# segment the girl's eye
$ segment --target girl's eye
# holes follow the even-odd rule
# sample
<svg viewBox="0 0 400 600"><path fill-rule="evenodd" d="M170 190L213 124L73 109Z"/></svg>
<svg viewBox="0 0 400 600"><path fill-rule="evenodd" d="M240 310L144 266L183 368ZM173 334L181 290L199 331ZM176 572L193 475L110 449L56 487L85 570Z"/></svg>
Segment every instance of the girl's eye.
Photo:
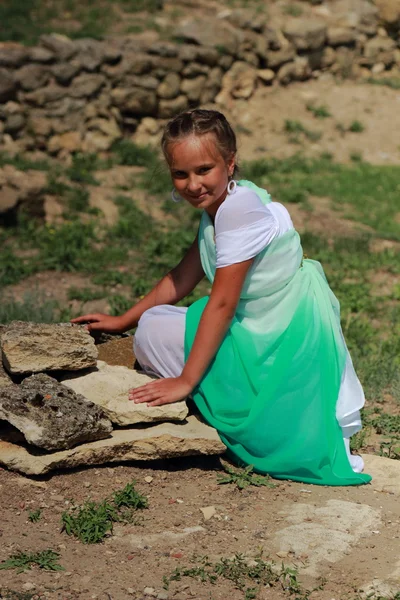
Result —
<svg viewBox="0 0 400 600"><path fill-rule="evenodd" d="M203 167L200 169L200 173L204 173L208 172L211 168L211 167L206 166L208 167Z"/></svg>
<svg viewBox="0 0 400 600"><path fill-rule="evenodd" d="M186 176L185 172L179 171L177 171L173 173L173 177L178 178L182 178Z"/></svg>

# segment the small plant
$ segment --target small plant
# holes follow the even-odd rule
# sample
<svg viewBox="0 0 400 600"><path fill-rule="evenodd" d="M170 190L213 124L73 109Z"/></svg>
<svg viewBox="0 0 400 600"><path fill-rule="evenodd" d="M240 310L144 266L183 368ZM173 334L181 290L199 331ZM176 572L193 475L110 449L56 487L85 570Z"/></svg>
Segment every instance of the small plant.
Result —
<svg viewBox="0 0 400 600"><path fill-rule="evenodd" d="M65 569L57 561L60 555L58 552L57 552L50 549L35 553L25 553L21 552L11 555L10 558L0 564L0 570L17 569L17 572L20 573L31 569L31 567L36 565L41 569L49 571L60 571Z"/></svg>
<svg viewBox="0 0 400 600"><path fill-rule="evenodd" d="M363 123L358 120L354 120L350 125L348 131L355 133L360 133L364 131L365 129L365 125L364 127Z"/></svg>
<svg viewBox="0 0 400 600"><path fill-rule="evenodd" d="M157 152L149 146L141 146L127 139L123 139L115 142L111 149L118 163L122 165L148 167L154 160Z"/></svg>
<svg viewBox="0 0 400 600"><path fill-rule="evenodd" d="M385 77L381 78L368 78L366 82L374 85L377 85L386 86L393 89L400 89L400 78L398 77Z"/></svg>
<svg viewBox="0 0 400 600"><path fill-rule="evenodd" d="M91 154L77 153L72 155L72 165L66 170L66 174L72 181L80 183L86 183L94 185L98 185L98 183L91 173L99 168L98 158L96 154Z"/></svg>
<svg viewBox="0 0 400 600"><path fill-rule="evenodd" d="M362 153L357 151L354 151L350 153L350 160L355 163L360 163L363 161L363 157Z"/></svg>
<svg viewBox="0 0 400 600"><path fill-rule="evenodd" d="M307 128L299 121L295 120L286 119L285 121L284 128L285 132L292 135L292 141L299 142L299 135L302 134L311 141L318 141L322 137L322 133L318 131L314 131Z"/></svg>
<svg viewBox="0 0 400 600"><path fill-rule="evenodd" d="M68 289L68 300L76 300L84 303L87 302L103 298L105 297L104 291L90 288L89 287L79 288L73 286Z"/></svg>
<svg viewBox="0 0 400 600"><path fill-rule="evenodd" d="M112 499L106 499L99 503L89 500L85 502L82 506L75 506L69 511L64 512L61 517L62 523L62 530L68 534L76 537L82 542L86 544L92 544L102 542L106 535L113 532L113 524L116 522L133 522L133 514L135 510L147 508L148 504L147 498L139 494L134 488L134 483L126 485L124 489L113 493Z"/></svg>
<svg viewBox="0 0 400 600"><path fill-rule="evenodd" d="M228 475L219 475L217 478L217 484L225 484L232 483L236 485L238 489L242 490L251 485L259 487L262 486L266 486L272 488L276 486L270 481L270 477L267 475L260 475L253 473L253 466L250 465L241 470L233 468L225 464L222 464L223 468Z"/></svg>
<svg viewBox="0 0 400 600"><path fill-rule="evenodd" d="M391 438L381 442L380 445L380 456L397 460L400 460L400 436L392 436Z"/></svg>
<svg viewBox="0 0 400 600"><path fill-rule="evenodd" d="M323 105L317 106L313 104L310 103L306 105L307 110L311 112L314 116L315 117L321 119L327 118L332 116L327 107Z"/></svg>
<svg viewBox="0 0 400 600"><path fill-rule="evenodd" d="M37 523L41 518L41 511L42 510L38 509L34 511L30 511L28 514L28 520L33 523Z"/></svg>

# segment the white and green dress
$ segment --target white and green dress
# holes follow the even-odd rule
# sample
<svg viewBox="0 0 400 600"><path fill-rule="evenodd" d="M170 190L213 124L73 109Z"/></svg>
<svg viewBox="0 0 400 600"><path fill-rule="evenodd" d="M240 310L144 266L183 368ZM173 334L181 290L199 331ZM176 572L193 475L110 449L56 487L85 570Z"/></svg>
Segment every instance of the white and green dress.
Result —
<svg viewBox="0 0 400 600"><path fill-rule="evenodd" d="M320 264L314 260L304 259L300 239L285 208L272 200L266 191L247 181L240 181L236 193L226 198L218 210L213 224L207 213L203 213L199 230L199 249L205 275L212 285L216 269L254 258L242 289L235 316L219 349L193 394L194 401L206 421L216 429L234 459L241 464L253 465L255 470L275 477L325 485L355 485L370 482L370 476L362 473L362 459L348 454L349 437L361 429L360 409L364 403L364 395L345 344L340 326L339 303L329 287ZM149 310L141 318L135 338L135 353L142 367L163 377L179 376L193 343L201 316L207 302L207 296L187 308L159 306Z"/></svg>

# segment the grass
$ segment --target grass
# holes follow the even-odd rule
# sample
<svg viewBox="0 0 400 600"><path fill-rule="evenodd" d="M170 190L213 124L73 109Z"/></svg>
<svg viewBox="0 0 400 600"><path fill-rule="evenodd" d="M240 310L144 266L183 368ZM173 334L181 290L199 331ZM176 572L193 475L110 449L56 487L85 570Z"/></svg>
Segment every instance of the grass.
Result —
<svg viewBox="0 0 400 600"><path fill-rule="evenodd" d="M282 565L279 569L273 562L263 561L261 553L251 560L240 554L236 554L233 558L222 558L214 563L206 556L200 557L195 555L192 559L192 565L187 567L178 567L168 576L164 576L163 580L165 589L169 589L171 582L180 581L185 578L192 578L202 583L208 590L210 584L215 585L219 579L225 580L231 583L234 588L242 592L244 600L251 600L257 598L259 590L267 588L277 588L284 592L296 595L297 600L308 598L312 591L302 589L297 576L297 569Z"/></svg>
<svg viewBox="0 0 400 600"><path fill-rule="evenodd" d="M235 484L240 491L250 486L254 486L258 487L265 486L274 488L276 486L270 481L270 477L266 475L259 475L253 472L253 466L249 465L243 469L233 468L226 464L222 463L223 468L227 474L217 476L217 484Z"/></svg>
<svg viewBox="0 0 400 600"><path fill-rule="evenodd" d="M388 87L392 89L399 90L400 88L400 77L391 77L373 78L371 77L366 80L367 83L374 85L379 85Z"/></svg>
<svg viewBox="0 0 400 600"><path fill-rule="evenodd" d="M300 121L294 120L286 119L284 125L284 131L291 136L289 140L293 143L300 143L301 139L301 135L311 141L318 141L322 137L322 133L318 131L311 130L305 127Z"/></svg>
<svg viewBox="0 0 400 600"><path fill-rule="evenodd" d="M0 324L7 324L13 321L28 321L40 323L53 323L63 321L67 321L72 317L67 307L60 307L58 303L54 300L46 298L44 294L38 291L27 291L20 302L14 298L5 296L0 294Z"/></svg>
<svg viewBox="0 0 400 600"><path fill-rule="evenodd" d="M332 116L328 108L324 105L317 106L311 103L310 103L306 105L307 110L313 114L313 116L319 119L324 119Z"/></svg>
<svg viewBox="0 0 400 600"><path fill-rule="evenodd" d="M60 571L65 569L58 563L59 553L49 549L39 552L19 552L10 556L10 558L0 564L0 570L16 569L18 573L21 573L32 568L32 566L36 566L41 569L48 571Z"/></svg>
<svg viewBox="0 0 400 600"><path fill-rule="evenodd" d="M40 509L36 509L38 510L30 511L29 510L28 516L28 520L33 523L37 523L41 518L42 514Z"/></svg>
<svg viewBox="0 0 400 600"><path fill-rule="evenodd" d="M87 0L83 3L78 0L59 0L55 2L48 0L26 0L22 3L14 0L4 0L0 5L0 21L7 23L7 28L0 31L0 41L15 41L30 45L36 43L42 34L54 32L68 35L73 38L88 38L102 39L114 25L122 26L129 21L124 13L135 13L141 11L155 13L162 9L162 0L156 0Z"/></svg>
<svg viewBox="0 0 400 600"><path fill-rule="evenodd" d="M360 133L364 131L365 129L365 127L362 122L358 120L353 120L348 129L348 131L352 132L353 133Z"/></svg>
<svg viewBox="0 0 400 600"><path fill-rule="evenodd" d="M133 483L126 485L124 489L113 493L112 498L107 498L99 503L88 499L82 506L75 506L70 510L63 513L61 518L63 531L79 539L82 543L87 544L101 543L107 535L113 532L113 524L117 522L133 523L136 521L135 514L136 510L147 508L148 504L147 498L136 491Z"/></svg>

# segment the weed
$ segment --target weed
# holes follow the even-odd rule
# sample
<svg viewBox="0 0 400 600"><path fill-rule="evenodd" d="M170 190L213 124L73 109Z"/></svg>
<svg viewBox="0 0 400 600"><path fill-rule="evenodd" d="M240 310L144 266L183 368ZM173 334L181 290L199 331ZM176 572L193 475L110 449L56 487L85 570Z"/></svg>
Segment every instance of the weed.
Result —
<svg viewBox="0 0 400 600"><path fill-rule="evenodd" d="M223 463L222 464L223 468L228 475L219 475L217 478L217 484L224 484L233 483L241 490L246 488L251 485L259 487L264 486L274 488L275 486L271 481L269 475L259 475L253 472L253 466L249 465L243 469L235 469Z"/></svg>
<svg viewBox="0 0 400 600"><path fill-rule="evenodd" d="M63 320L69 320L70 316L68 310L60 308L59 304L54 300L45 297L43 293L34 290L25 293L21 301L0 294L0 323L5 324L18 320L21 321L28 321L40 323L52 323L59 322Z"/></svg>
<svg viewBox="0 0 400 600"><path fill-rule="evenodd" d="M380 456L384 456L384 457L393 459L400 460L400 436L393 436L388 440L380 442Z"/></svg>
<svg viewBox="0 0 400 600"><path fill-rule="evenodd" d="M120 315L124 313L132 307L132 300L124 296L118 294L109 297L110 313L111 315L116 316ZM137 295L142 295L140 294L134 294Z"/></svg>
<svg viewBox="0 0 400 600"><path fill-rule="evenodd" d="M127 139L123 139L115 142L111 149L112 153L115 155L115 159L118 164L129 166L136 166L149 167L154 161L157 155L155 150L148 146L141 146Z"/></svg>
<svg viewBox="0 0 400 600"><path fill-rule="evenodd" d="M28 520L33 523L37 523L41 518L41 510L39 509L35 510L28 513Z"/></svg>
<svg viewBox="0 0 400 600"><path fill-rule="evenodd" d="M163 0L121 0L122 7L128 12L139 12L143 11L150 12L155 12L161 10L163 7Z"/></svg>
<svg viewBox="0 0 400 600"><path fill-rule="evenodd" d="M177 567L171 575L163 577L164 588L169 589L171 581L180 581L186 577L197 579L202 583L215 585L219 577L233 584L234 588L243 592L245 600L251 600L257 597L259 590L266 586L271 587L278 586L282 589L298 595L302 594L301 598L307 598L312 591L302 590L297 577L297 569L286 567L282 564L281 569L277 569L273 562L265 562L260 554L251 560L237 553L233 558L221 558L218 562L212 563L207 556L199 557L195 555L192 559L192 567Z"/></svg>
<svg viewBox="0 0 400 600"><path fill-rule="evenodd" d="M400 415L392 415L384 413L380 411L380 415L376 417L371 420L371 423L375 429L378 434L400 434Z"/></svg>
<svg viewBox="0 0 400 600"><path fill-rule="evenodd" d="M365 82L375 85L379 85L389 87L393 89L400 89L400 78L398 77L385 77L381 78L368 78Z"/></svg>
<svg viewBox="0 0 400 600"><path fill-rule="evenodd" d="M311 141L318 141L322 137L322 133L318 131L314 131L307 128L299 121L286 119L285 122L284 129L286 133L291 134L297 136L302 133L305 137Z"/></svg>
<svg viewBox="0 0 400 600"><path fill-rule="evenodd" d="M97 155L93 154L76 153L72 155L72 165L66 170L66 174L72 181L80 183L85 183L94 185L98 185L98 183L91 173L100 167L99 166Z"/></svg>
<svg viewBox="0 0 400 600"><path fill-rule="evenodd" d="M311 112L314 116L315 117L321 119L327 118L332 116L327 107L324 105L317 106L313 104L310 103L306 105L307 110Z"/></svg>
<svg viewBox="0 0 400 600"><path fill-rule="evenodd" d="M21 552L11 555L10 558L0 564L0 570L17 569L17 572L20 573L31 569L31 567L35 565L42 569L49 571L60 571L65 569L57 561L60 555L58 552L57 552L50 549L35 553L25 553Z"/></svg>
<svg viewBox="0 0 400 600"><path fill-rule="evenodd" d="M358 120L353 120L348 129L348 131L355 133L360 133L364 131L365 129L365 125L364 127L363 123Z"/></svg>
<svg viewBox="0 0 400 600"><path fill-rule="evenodd" d="M355 163L359 163L363 161L363 156L361 152L357 151L352 151L350 154L350 160Z"/></svg>
<svg viewBox="0 0 400 600"><path fill-rule="evenodd" d="M112 533L114 522L133 522L133 514L135 510L147 508L148 505L147 498L139 494L134 488L134 483L127 484L123 490L114 492L112 499L106 499L98 503L88 499L82 506L75 506L69 511L62 513L62 530L69 535L73 535L86 544L100 543L108 533Z"/></svg>
<svg viewBox="0 0 400 600"><path fill-rule="evenodd" d="M99 299L104 298L104 291L90 288L89 287L79 288L73 286L68 289L68 300L76 300L84 303L95 300Z"/></svg>
<svg viewBox="0 0 400 600"><path fill-rule="evenodd" d="M48 160L33 161L28 159L21 155L17 154L14 156L10 156L4 152L0 152L0 167L6 165L12 165L17 169L23 171L30 170L48 171L50 168L50 164Z"/></svg>

